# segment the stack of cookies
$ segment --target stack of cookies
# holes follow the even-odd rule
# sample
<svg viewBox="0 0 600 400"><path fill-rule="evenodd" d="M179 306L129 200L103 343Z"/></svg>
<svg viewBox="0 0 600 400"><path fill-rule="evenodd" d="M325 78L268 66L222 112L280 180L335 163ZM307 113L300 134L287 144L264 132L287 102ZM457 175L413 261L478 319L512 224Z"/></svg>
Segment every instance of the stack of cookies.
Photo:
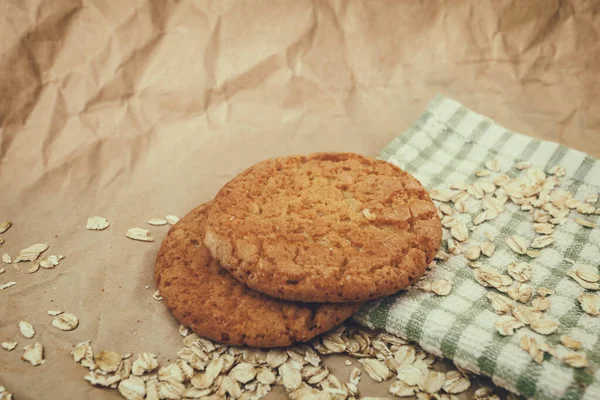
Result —
<svg viewBox="0 0 600 400"><path fill-rule="evenodd" d="M177 319L200 335L223 343L259 347L277 347L308 340L335 327L356 312L361 302L393 294L419 279L438 250L441 239L441 226L436 209L425 190L415 178L390 163L349 153L319 153L306 156L297 156L269 159L251 167L226 184L211 202L198 206L171 228L157 256L155 277L162 297Z"/></svg>

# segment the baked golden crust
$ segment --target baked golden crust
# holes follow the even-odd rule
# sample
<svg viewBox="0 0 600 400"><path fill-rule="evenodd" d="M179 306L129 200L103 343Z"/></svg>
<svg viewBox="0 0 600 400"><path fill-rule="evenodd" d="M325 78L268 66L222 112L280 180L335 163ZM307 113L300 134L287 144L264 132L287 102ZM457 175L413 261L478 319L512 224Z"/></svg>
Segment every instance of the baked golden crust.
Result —
<svg viewBox="0 0 600 400"><path fill-rule="evenodd" d="M236 280L213 259L203 243L205 220L210 204L204 204L193 210L172 227L162 244L156 260L155 278L164 302L182 324L189 326L200 335L223 343L259 347L273 347L286 346L297 341L306 341L338 325L358 310L358 304L319 304L297 303L275 299L249 289Z"/></svg>
<svg viewBox="0 0 600 400"><path fill-rule="evenodd" d="M435 206L424 189L415 178L390 163L349 153L317 153L312 155L277 158L261 162L243 172L223 187L214 200L206 224L205 244L221 265L249 287L273 297L289 300L312 302L357 302L389 295L407 286L421 277L439 248L442 232Z"/></svg>

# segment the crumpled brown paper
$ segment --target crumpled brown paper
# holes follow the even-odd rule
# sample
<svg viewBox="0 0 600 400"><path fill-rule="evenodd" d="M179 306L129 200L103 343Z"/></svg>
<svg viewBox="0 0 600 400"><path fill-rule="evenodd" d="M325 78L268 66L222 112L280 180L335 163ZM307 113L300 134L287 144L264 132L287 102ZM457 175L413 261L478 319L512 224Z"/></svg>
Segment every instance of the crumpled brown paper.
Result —
<svg viewBox="0 0 600 400"><path fill-rule="evenodd" d="M418 116L435 92L441 92L515 130L556 141L600 157L600 5L593 1L423 1L417 2L351 1L77 1L8 0L0 3L0 216L15 223L2 237L6 242L0 251L16 255L21 248L43 241L51 244L47 254L67 255L57 268L28 275L26 263L18 273L10 265L0 277L0 283L15 280L17 285L0 292L0 341L19 340L19 348L11 352L0 351L0 381L20 399L79 399L118 398L116 391L97 390L81 379L86 371L68 356L73 344L90 339L96 348L123 352L157 351L162 362L173 358L181 345L176 323L164 305L153 300L153 260L168 227L148 227L147 219L173 213L182 216L197 204L210 200L223 184L248 165L268 157L318 151L351 151L373 156ZM17 322L22 319L32 322L38 331L35 339L44 343L47 363L37 368L19 360L23 346L33 341L19 336ZM68 333L52 328L48 309L62 309L80 317L80 327ZM134 226L149 228L157 240L153 243L135 242L124 237L126 230ZM112 225L104 232L85 231L86 218L93 215L106 216ZM360 386L362 395L386 395L388 385L372 385L366 376ZM336 373L343 381L351 368L337 362Z"/></svg>

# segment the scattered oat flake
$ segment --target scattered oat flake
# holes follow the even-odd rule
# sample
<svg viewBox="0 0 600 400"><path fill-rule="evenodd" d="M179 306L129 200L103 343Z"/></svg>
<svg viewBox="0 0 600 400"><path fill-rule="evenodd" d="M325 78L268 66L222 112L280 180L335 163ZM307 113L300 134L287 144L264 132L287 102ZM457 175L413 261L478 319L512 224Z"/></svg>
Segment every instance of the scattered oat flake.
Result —
<svg viewBox="0 0 600 400"><path fill-rule="evenodd" d="M598 194L593 194L586 196L586 197L584 201L587 203L597 203L599 198Z"/></svg>
<svg viewBox="0 0 600 400"><path fill-rule="evenodd" d="M526 336L522 336L520 340L520 346L523 350L527 351L533 360L540 364L543 362L544 353L541 349L541 345L539 345L534 337Z"/></svg>
<svg viewBox="0 0 600 400"><path fill-rule="evenodd" d="M41 343L37 342L32 345L24 346L24 353L21 357L22 360L27 361L33 365L33 366L37 366L45 363L45 360L43 358L43 347Z"/></svg>
<svg viewBox="0 0 600 400"><path fill-rule="evenodd" d="M377 359L369 358L361 359L359 361L362 365L366 373L374 380L378 382L386 381L392 377L392 373L386 365Z"/></svg>
<svg viewBox="0 0 600 400"><path fill-rule="evenodd" d="M527 283L519 282L516 287L512 287L508 289L507 294L513 299L523 303L527 303L531 298L533 294L533 287Z"/></svg>
<svg viewBox="0 0 600 400"><path fill-rule="evenodd" d="M493 254L495 250L495 245L493 242L487 241L483 243L482 243L480 247L481 247L481 253L485 255L487 257L491 257Z"/></svg>
<svg viewBox="0 0 600 400"><path fill-rule="evenodd" d="M597 270L597 269L591 266L587 265L579 265L574 268L575 273L582 279L588 282L594 283L600 281L600 275Z"/></svg>
<svg viewBox="0 0 600 400"><path fill-rule="evenodd" d="M257 373L256 368L252 364L243 362L238 364L230 371L229 376L238 382L243 383L247 383L251 381L255 378Z"/></svg>
<svg viewBox="0 0 600 400"><path fill-rule="evenodd" d="M519 254L525 254L528 247L528 243L527 243L526 239L521 236L517 235L513 235L506 239L506 241L507 245L515 252Z"/></svg>
<svg viewBox="0 0 600 400"><path fill-rule="evenodd" d="M132 369L132 374L140 376L147 372L151 372L158 367L158 360L156 355L151 353L142 353L138 355L137 360L133 362Z"/></svg>
<svg viewBox="0 0 600 400"><path fill-rule="evenodd" d="M469 247L465 253L465 257L469 260L474 261L478 259L481 253L482 248L478 245L474 245L474 246Z"/></svg>
<svg viewBox="0 0 600 400"><path fill-rule="evenodd" d="M444 251L442 250L440 250L436 253L435 258L435 259L443 261L447 261L450 257L450 255Z"/></svg>
<svg viewBox="0 0 600 400"><path fill-rule="evenodd" d="M53 319L52 324L55 327L63 331L69 331L73 330L78 326L79 322L78 318L75 315L67 313L62 313L58 315Z"/></svg>
<svg viewBox="0 0 600 400"><path fill-rule="evenodd" d="M30 268L28 269L28 273L34 273L38 271L40 267L40 262L36 262L38 261L32 263Z"/></svg>
<svg viewBox="0 0 600 400"><path fill-rule="evenodd" d="M432 282L431 283L431 291L436 294L441 296L445 296L449 294L452 288L452 284L449 280L440 279Z"/></svg>
<svg viewBox="0 0 600 400"><path fill-rule="evenodd" d="M460 222L457 218L449 215L447 215L443 217L441 221L442 226L446 228L450 228Z"/></svg>
<svg viewBox="0 0 600 400"><path fill-rule="evenodd" d="M0 222L0 234L4 233L5 232L12 226L12 222L8 221L4 221Z"/></svg>
<svg viewBox="0 0 600 400"><path fill-rule="evenodd" d="M447 393L452 394L456 394L461 393L467 390L470 386L470 380L464 375L458 371L448 371L445 376L445 381L443 386L443 390Z"/></svg>
<svg viewBox="0 0 600 400"><path fill-rule="evenodd" d="M581 293L578 297L578 301L579 301L584 312L590 315L595 316L600 315L600 296L595 294L587 293Z"/></svg>
<svg viewBox="0 0 600 400"><path fill-rule="evenodd" d="M503 315L498 318L494 325L499 333L504 336L511 336L515 334L515 330L525 326L524 324L512 316L508 315Z"/></svg>
<svg viewBox="0 0 600 400"><path fill-rule="evenodd" d="M413 364L407 364L398 369L397 374L398 379L410 386L414 386L418 385L418 383L422 381L425 375L426 368L420 368Z"/></svg>
<svg viewBox="0 0 600 400"><path fill-rule="evenodd" d="M2 342L1 347L2 345L2 348L8 351L11 351L17 347L18 343L18 342L14 341L16 342Z"/></svg>
<svg viewBox="0 0 600 400"><path fill-rule="evenodd" d="M558 324L556 321L546 318L540 318L531 322L530 326L532 330L540 334L548 335L554 332L558 329Z"/></svg>
<svg viewBox="0 0 600 400"><path fill-rule="evenodd" d="M295 366L294 365L293 361L289 360L278 367L279 374L281 377L281 382L286 389L286 390L291 391L298 389L302 382L302 378L301 374L300 369Z"/></svg>
<svg viewBox="0 0 600 400"><path fill-rule="evenodd" d="M562 343L564 346L572 349L577 350L581 348L581 342L567 335L562 335L560 338Z"/></svg>
<svg viewBox="0 0 600 400"><path fill-rule="evenodd" d="M51 316L55 316L59 315L63 313L63 311L57 310L49 310L48 309L47 314Z"/></svg>
<svg viewBox="0 0 600 400"><path fill-rule="evenodd" d="M474 271L474 277L482 286L487 287L493 287L498 288L502 286L506 286L513 282L510 277L501 275L496 269L486 266L482 266Z"/></svg>
<svg viewBox="0 0 600 400"><path fill-rule="evenodd" d="M462 246L459 242L455 241L452 239L448 239L447 241L448 251L453 255L458 255L462 253Z"/></svg>
<svg viewBox="0 0 600 400"><path fill-rule="evenodd" d="M468 209L466 201L462 201L460 202L456 202L455 205L455 210L459 212L460 213L465 213L469 210Z"/></svg>
<svg viewBox="0 0 600 400"><path fill-rule="evenodd" d="M5 252L2 256L2 262L5 264L10 264L12 261L12 259L10 255L6 253Z"/></svg>
<svg viewBox="0 0 600 400"><path fill-rule="evenodd" d="M113 351L108 351L104 350L94 355L94 360L98 368L105 372L114 372L117 370L120 363L123 357L118 353Z"/></svg>
<svg viewBox="0 0 600 400"><path fill-rule="evenodd" d="M159 302L161 302L163 301L163 297L160 294L159 290L157 289L152 295L153 299Z"/></svg>
<svg viewBox="0 0 600 400"><path fill-rule="evenodd" d="M442 202L448 202L452 198L455 193L454 191L447 189L434 189L430 191L430 195L433 200L436 200Z"/></svg>
<svg viewBox="0 0 600 400"><path fill-rule="evenodd" d="M531 163L522 161L520 162L515 163L514 167L519 170L524 170L530 167L531 165Z"/></svg>
<svg viewBox="0 0 600 400"><path fill-rule="evenodd" d="M34 261L38 258L40 254L47 250L49 246L47 243L41 243L39 244L35 244L21 250L16 258L15 257L14 264L22 261Z"/></svg>
<svg viewBox="0 0 600 400"><path fill-rule="evenodd" d="M120 381L121 377L118 375L105 375L98 372L91 371L86 375L84 376L84 380L89 381L91 385L102 387L113 387Z"/></svg>
<svg viewBox="0 0 600 400"><path fill-rule="evenodd" d="M142 228L131 228L126 232L126 236L131 239L140 241L151 242L155 239L151 236L150 231L147 230Z"/></svg>
<svg viewBox="0 0 600 400"><path fill-rule="evenodd" d="M5 269L4 268L0 268L0 274L4 273L5 271Z"/></svg>
<svg viewBox="0 0 600 400"><path fill-rule="evenodd" d="M166 215L165 219L170 225L174 225L179 221L179 217L178 217L174 215Z"/></svg>
<svg viewBox="0 0 600 400"><path fill-rule="evenodd" d="M32 324L26 321L21 320L18 324L20 332L24 337L29 339L34 337L36 332Z"/></svg>
<svg viewBox="0 0 600 400"><path fill-rule="evenodd" d="M587 215L595 213L595 209L593 205L588 203L579 203L579 204L576 209L580 214L585 214Z"/></svg>
<svg viewBox="0 0 600 400"><path fill-rule="evenodd" d="M187 327L181 324L179 327L178 332L182 337L186 337L190 332L190 329Z"/></svg>
<svg viewBox="0 0 600 400"><path fill-rule="evenodd" d="M533 227L536 232L537 233L547 235L551 235L554 231L554 225L553 225L549 223L535 223L534 222Z"/></svg>
<svg viewBox="0 0 600 400"><path fill-rule="evenodd" d="M204 389L210 387L214 382L221 372L224 364L223 358L216 358L211 360L206 368L205 372L201 372L196 374L192 377L191 382L193 386L199 389Z"/></svg>
<svg viewBox="0 0 600 400"><path fill-rule="evenodd" d="M536 291L539 296L548 296L554 294L554 290L544 287L538 287Z"/></svg>
<svg viewBox="0 0 600 400"><path fill-rule="evenodd" d="M579 218L575 218L575 222L582 226L589 228L595 228L598 226L594 222Z"/></svg>
<svg viewBox="0 0 600 400"><path fill-rule="evenodd" d="M416 353L415 348L409 345L402 345L395 351L394 358L399 367L398 369L402 369L406 366L411 366L415 362L416 358Z"/></svg>
<svg viewBox="0 0 600 400"><path fill-rule="evenodd" d="M418 384L419 388L423 391L427 393L435 393L441 390L445 382L445 375L443 372L439 372L431 370L429 370Z"/></svg>
<svg viewBox="0 0 600 400"><path fill-rule="evenodd" d="M531 247L539 249L539 248L543 248L553 243L555 239L551 236L547 235L542 235L544 236L539 236L534 239L531 244Z"/></svg>
<svg viewBox="0 0 600 400"><path fill-rule="evenodd" d="M513 262L508 265L508 274L514 279L520 282L524 282L529 281L532 276L531 267L525 262L521 262L517 263Z"/></svg>
<svg viewBox="0 0 600 400"><path fill-rule="evenodd" d="M390 395L391 394L398 397L409 397L414 396L418 388L415 386L409 386L404 382L400 380L395 380L389 388Z"/></svg>
<svg viewBox="0 0 600 400"><path fill-rule="evenodd" d="M51 269L55 267L58 263L55 264L48 259L43 259L39 261L39 266L40 266L45 269Z"/></svg>
<svg viewBox="0 0 600 400"><path fill-rule="evenodd" d="M600 284L597 282L589 282L584 279L581 278L577 272L579 268L575 267L567 272L567 275L576 281L581 286L586 289L591 290L600 290Z"/></svg>
<svg viewBox="0 0 600 400"><path fill-rule="evenodd" d="M531 308L523 305L517 305L512 310L512 315L521 322L526 325L530 325L532 321L533 321L542 317L542 313Z"/></svg>
<svg viewBox="0 0 600 400"><path fill-rule="evenodd" d="M536 258L540 256L541 254L540 250L532 249L528 249L526 253L529 257L534 258Z"/></svg>
<svg viewBox="0 0 600 400"><path fill-rule="evenodd" d="M577 352L569 352L562 357L562 361L568 365L577 368L584 368L588 366L588 361L585 353Z"/></svg>
<svg viewBox="0 0 600 400"><path fill-rule="evenodd" d="M498 160L494 159L495 160L490 160L486 161L485 166L487 169L493 172L499 172L500 170L500 164Z"/></svg>
<svg viewBox="0 0 600 400"><path fill-rule="evenodd" d="M173 363L159 369L158 373L158 377L159 381L172 381L183 382L190 379L194 374L194 370L188 363L183 360L179 359Z"/></svg>
<svg viewBox="0 0 600 400"><path fill-rule="evenodd" d="M516 199L521 199L523 196L524 183L522 181L518 180L512 180L514 181L510 181L503 187L507 195L515 202Z"/></svg>
<svg viewBox="0 0 600 400"><path fill-rule="evenodd" d="M469 237L468 230L465 224L464 223L459 221L454 225L451 228L451 234L453 238L461 242L467 241Z"/></svg>
<svg viewBox="0 0 600 400"><path fill-rule="evenodd" d="M473 224L475 225L479 225L487 220L487 211L483 211L479 213L473 218Z"/></svg>
<svg viewBox="0 0 600 400"><path fill-rule="evenodd" d="M86 229L91 230L103 230L110 226L106 218L101 217L97 216L93 216L88 218L86 226Z"/></svg>
<svg viewBox="0 0 600 400"><path fill-rule="evenodd" d="M90 341L86 341L78 344L74 347L70 354L71 354L75 362L81 363L81 365L92 370L96 369L96 365L94 361L94 357L93 350L90 344Z"/></svg>
<svg viewBox="0 0 600 400"><path fill-rule="evenodd" d="M536 298L532 300L532 306L535 311L544 311L548 309L550 305L550 299L549 299L545 297L536 297Z"/></svg>
<svg viewBox="0 0 600 400"><path fill-rule="evenodd" d="M495 186L499 187L503 187L507 185L510 181L510 177L508 175L504 174L499 174L495 176L492 181Z"/></svg>
<svg viewBox="0 0 600 400"><path fill-rule="evenodd" d="M562 166L558 165L550 169L549 173L558 177L561 177L565 176L566 173L566 169Z"/></svg>
<svg viewBox="0 0 600 400"><path fill-rule="evenodd" d="M453 210L452 209L449 205L442 203L438 206L438 208L443 214L447 215L451 215L453 214Z"/></svg>
<svg viewBox="0 0 600 400"><path fill-rule="evenodd" d="M510 299L502 295L493 292L489 292L486 296L489 300L494 310L499 314L505 314L511 311L513 307L513 301Z"/></svg>
<svg viewBox="0 0 600 400"><path fill-rule="evenodd" d="M119 382L118 389L119 393L127 400L143 400L146 395L146 382L142 378L135 376L131 376Z"/></svg>
<svg viewBox="0 0 600 400"><path fill-rule="evenodd" d="M484 192L480 185L478 185L472 184L474 185L469 185L467 188L467 193L476 199L482 199L484 195ZM465 201L467 200L462 200Z"/></svg>
<svg viewBox="0 0 600 400"><path fill-rule="evenodd" d="M148 219L147 223L154 226L162 226L167 224L168 223L167 220L159 218L153 218L149 220Z"/></svg>
<svg viewBox="0 0 600 400"><path fill-rule="evenodd" d="M345 360L345 364L346 366L350 366L353 365L351 361L349 360Z"/></svg>

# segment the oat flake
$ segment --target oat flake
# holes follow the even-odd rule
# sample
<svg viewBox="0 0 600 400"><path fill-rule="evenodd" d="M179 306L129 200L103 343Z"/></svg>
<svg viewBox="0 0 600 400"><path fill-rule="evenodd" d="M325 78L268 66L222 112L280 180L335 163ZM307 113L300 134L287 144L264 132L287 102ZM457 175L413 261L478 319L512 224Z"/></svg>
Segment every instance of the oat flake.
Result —
<svg viewBox="0 0 600 400"><path fill-rule="evenodd" d="M122 356L118 353L113 351L109 351L103 350L98 353L94 356L94 360L98 368L105 372L115 372L118 368L119 364L122 360Z"/></svg>
<svg viewBox="0 0 600 400"><path fill-rule="evenodd" d="M1 347L2 345L2 348L8 351L11 351L17 347L18 343L18 342L14 341L16 342L2 342Z"/></svg>
<svg viewBox="0 0 600 400"><path fill-rule="evenodd" d="M581 342L567 335L562 335L560 339L561 339L562 344L566 347L576 350L580 349L581 347Z"/></svg>
<svg viewBox="0 0 600 400"><path fill-rule="evenodd" d="M106 218L101 217L97 216L93 216L88 218L86 226L86 229L91 230L103 230L110 226Z"/></svg>
<svg viewBox="0 0 600 400"><path fill-rule="evenodd" d="M578 300L584 312L590 315L595 316L600 315L600 296L595 294L587 293L583 292L578 296Z"/></svg>
<svg viewBox="0 0 600 400"><path fill-rule="evenodd" d="M34 337L36 333L34 328L32 324L26 321L20 321L18 324L20 332L24 337L29 339Z"/></svg>
<svg viewBox="0 0 600 400"><path fill-rule="evenodd" d="M1 222L0 223L0 234L5 233L12 225L13 224L9 221L3 221Z"/></svg>
<svg viewBox="0 0 600 400"><path fill-rule="evenodd" d="M174 225L179 221L179 217L178 217L174 215L166 215L165 219L170 225Z"/></svg>
<svg viewBox="0 0 600 400"><path fill-rule="evenodd" d="M524 326L524 324L512 316L508 315L504 315L500 317L497 320L494 325L499 333L504 336L510 336L514 335L514 331Z"/></svg>
<svg viewBox="0 0 600 400"><path fill-rule="evenodd" d="M545 318L540 318L531 322L530 326L532 330L540 334L548 335L554 332L558 329L558 322Z"/></svg>
<svg viewBox="0 0 600 400"><path fill-rule="evenodd" d="M78 318L75 315L67 313L61 313L60 315L56 316L52 322L52 325L57 328L64 331L69 331L73 330L78 326L79 322Z"/></svg>
<svg viewBox="0 0 600 400"><path fill-rule="evenodd" d="M509 247L515 252L519 254L523 254L527 251L528 245L527 241L521 236L517 235L513 235L506 239L506 242Z"/></svg>
<svg viewBox="0 0 600 400"><path fill-rule="evenodd" d="M45 363L43 356L43 347L41 343L37 342L35 344L24 346L24 353L21 357L21 359L30 363L34 366L41 365Z"/></svg>
<svg viewBox="0 0 600 400"><path fill-rule="evenodd" d="M573 352L569 352L562 357L562 361L568 365L577 368L584 368L588 366L588 361L585 353Z"/></svg>
<svg viewBox="0 0 600 400"><path fill-rule="evenodd" d="M21 250L17 256L14 261L15 264L19 262L26 261L34 261L38 258L40 254L47 250L49 246L47 243L43 243L39 244L35 244Z"/></svg>
<svg viewBox="0 0 600 400"><path fill-rule="evenodd" d="M126 236L131 239L139 241L151 242L155 240L154 239L148 230L140 228L131 228L126 232Z"/></svg>

